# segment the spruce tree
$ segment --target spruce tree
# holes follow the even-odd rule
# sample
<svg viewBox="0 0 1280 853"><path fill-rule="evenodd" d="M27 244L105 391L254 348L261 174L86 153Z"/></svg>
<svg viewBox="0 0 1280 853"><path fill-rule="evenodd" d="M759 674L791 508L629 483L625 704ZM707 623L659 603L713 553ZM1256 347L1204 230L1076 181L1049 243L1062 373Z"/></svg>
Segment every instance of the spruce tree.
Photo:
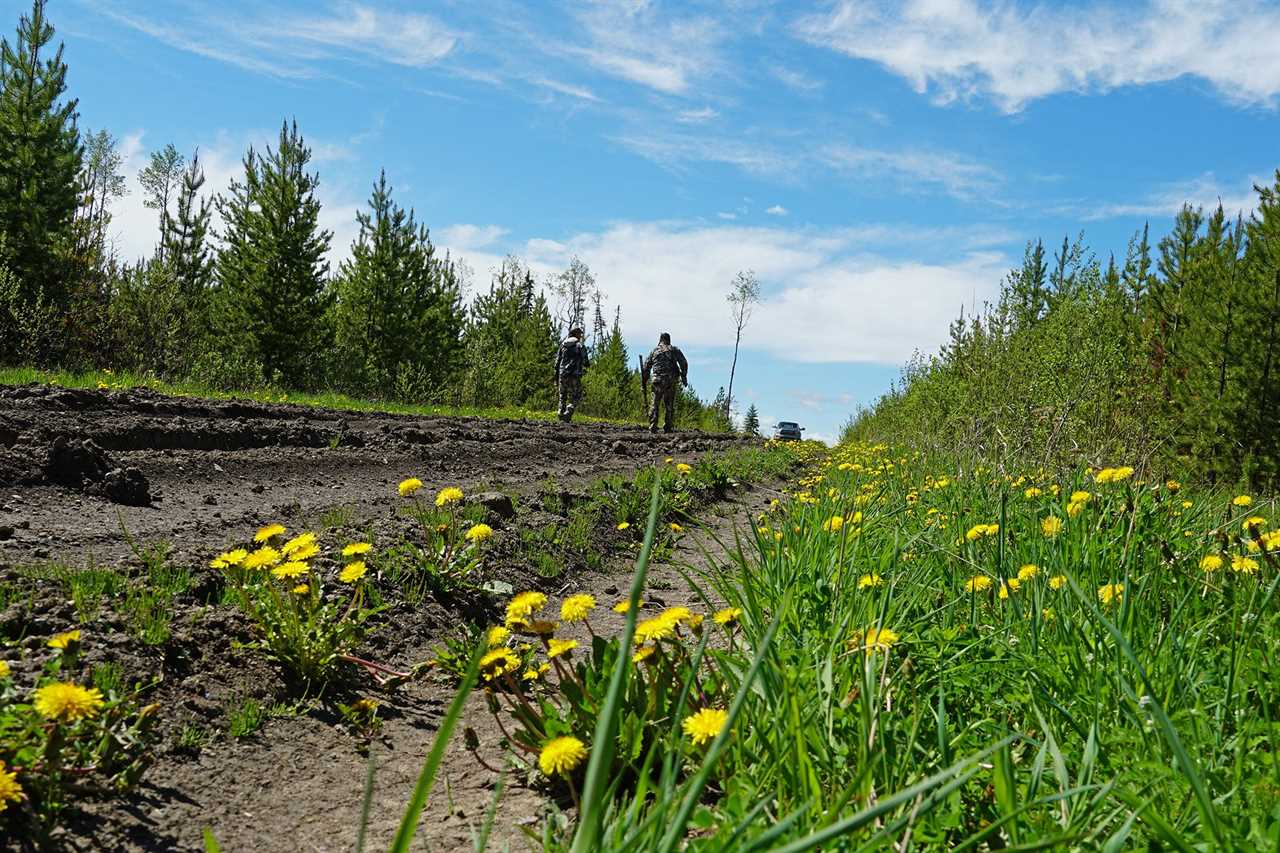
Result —
<svg viewBox="0 0 1280 853"><path fill-rule="evenodd" d="M545 296L539 291L527 266L517 258L508 257L495 275L487 294L479 294L472 304L464 338L464 348L467 356L466 401L476 405L549 406L555 398L553 367L559 340Z"/></svg>
<svg viewBox="0 0 1280 853"><path fill-rule="evenodd" d="M292 387L312 387L320 385L328 300L325 284L329 264L324 260L333 234L319 227L318 175L306 170L312 156L295 124L283 123L276 148L259 156L251 147L243 161L244 179L232 182L228 195L219 197L217 206L225 224L218 264L218 312L226 334L235 336L247 345L248 354L259 361L265 375Z"/></svg>
<svg viewBox="0 0 1280 853"><path fill-rule="evenodd" d="M350 259L343 264L336 284L337 300L333 314L337 349L349 383L384 394L397 393L434 397L452 377L461 357L459 342L464 318L460 289L453 264L437 257L426 228L417 226L412 209L407 212L393 202L384 171L370 196L369 211L356 214L361 228Z"/></svg>
<svg viewBox="0 0 1280 853"><path fill-rule="evenodd" d="M1242 335L1250 344L1250 370L1246 376L1249 404L1244 433L1248 463L1255 481L1274 488L1280 479L1280 170L1276 171L1274 184L1270 186L1254 186L1260 197L1257 207L1246 226L1247 244L1245 255L1244 315L1241 324Z"/></svg>
<svg viewBox="0 0 1280 853"><path fill-rule="evenodd" d="M758 411L756 406L753 402L748 408L745 414L742 430L744 435L752 437L760 437L760 425Z"/></svg>
<svg viewBox="0 0 1280 853"><path fill-rule="evenodd" d="M163 230L163 239L159 256L171 269L175 281L189 306L202 306L213 280L215 267L210 242L210 229L213 202L209 197L199 195L206 180L197 149L189 163L181 172L176 189L177 195L176 217L164 217L169 221Z"/></svg>
<svg viewBox="0 0 1280 853"><path fill-rule="evenodd" d="M61 45L49 56L54 30L45 17L45 0L33 0L31 13L21 17L15 43L0 39L0 234L3 238L4 263L16 278L20 299L33 304L41 300L58 308L67 307L74 289L68 284L68 256L74 248L74 218L79 202L83 152L77 127L76 99L62 100L66 89L66 66ZM0 329L0 335L10 334L13 330Z"/></svg>

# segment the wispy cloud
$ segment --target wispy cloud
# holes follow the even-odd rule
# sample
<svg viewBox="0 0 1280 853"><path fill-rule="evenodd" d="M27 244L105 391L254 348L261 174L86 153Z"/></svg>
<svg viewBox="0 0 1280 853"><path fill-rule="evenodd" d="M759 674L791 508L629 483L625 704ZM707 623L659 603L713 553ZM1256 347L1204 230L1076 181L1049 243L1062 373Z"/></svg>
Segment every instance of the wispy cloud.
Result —
<svg viewBox="0 0 1280 853"><path fill-rule="evenodd" d="M699 124L704 123L718 117L719 112L712 107L708 106L697 109L689 109L678 112L676 117L679 122L686 124Z"/></svg>
<svg viewBox="0 0 1280 853"><path fill-rule="evenodd" d="M377 9L354 3L335 5L329 12L301 14L264 6L255 14L231 15L222 11L182 12L186 7L103 2L91 7L111 20L179 49L255 72L283 78L304 79L322 75L317 65L324 60L349 60L420 68L434 65L453 52L461 37L429 15ZM263 57L289 57L286 61Z"/></svg>
<svg viewBox="0 0 1280 853"><path fill-rule="evenodd" d="M953 152L903 149L887 150L863 148L840 144L824 147L821 157L828 166L851 177L893 182L906 191L922 192L939 190L956 198L965 199L989 196L1002 182L1002 175L992 167Z"/></svg>
<svg viewBox="0 0 1280 853"><path fill-rule="evenodd" d="M543 88L579 99L594 102L600 102L600 98L587 88L564 83L552 79L542 78L532 82Z"/></svg>
<svg viewBox="0 0 1280 853"><path fill-rule="evenodd" d="M770 66L770 71L775 78L794 91L806 94L812 94L822 90L826 84L821 80L813 77L793 68L778 65Z"/></svg>
<svg viewBox="0 0 1280 853"><path fill-rule="evenodd" d="M1172 217L1186 204L1212 211L1221 203L1227 217L1233 218L1240 214L1247 218L1257 207L1258 197L1251 189L1255 183L1266 183L1260 176L1227 188L1211 171L1189 181L1165 184L1137 201L1090 205L1073 203L1059 208L1060 212L1090 221L1127 217Z"/></svg>
<svg viewBox="0 0 1280 853"><path fill-rule="evenodd" d="M807 42L881 65L905 79L921 94L929 93L939 104L985 96L1002 109L1014 113L1031 101L1060 92L1105 92L1119 87L1166 82L1188 75L1206 80L1228 101L1274 106L1280 93L1280 6L1266 0L1146 0L1142 2L1097 2L1059 7L1022 0L837 0L828 12L802 17L795 30Z"/></svg>
<svg viewBox="0 0 1280 853"><path fill-rule="evenodd" d="M778 204L776 204L766 209L766 213L773 216L786 216L790 213L786 208Z"/></svg>
<svg viewBox="0 0 1280 853"><path fill-rule="evenodd" d="M668 168L681 169L693 163L720 163L736 167L751 174L786 178L795 174L799 165L797 157L764 144L758 144L737 139L724 139L687 135L644 135L635 133L613 137L614 141L631 151Z"/></svg>

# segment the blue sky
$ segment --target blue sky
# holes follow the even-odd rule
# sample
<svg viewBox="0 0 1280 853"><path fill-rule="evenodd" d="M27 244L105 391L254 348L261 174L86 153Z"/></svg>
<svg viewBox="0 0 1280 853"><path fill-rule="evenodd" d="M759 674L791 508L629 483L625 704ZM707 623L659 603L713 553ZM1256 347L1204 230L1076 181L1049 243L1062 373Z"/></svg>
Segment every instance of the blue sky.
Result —
<svg viewBox="0 0 1280 853"><path fill-rule="evenodd" d="M335 231L334 261L347 253L359 208L380 168L441 244L466 263L476 289L505 254L515 252L548 278L578 255L590 266L634 349L648 349L659 330L669 330L690 356L692 385L708 397L727 380L733 333L724 296L737 270L754 269L766 294L745 333L736 386L742 408L755 401L764 420L799 420L816 437L832 437L855 406L873 401L915 349L933 350L960 308L989 299L1030 238L1055 245L1080 231L1103 260L1147 221L1159 236L1183 200L1250 211L1252 182L1267 181L1279 165L1280 5L1252 0L1050 3L981 0L660 2L656 0L298 2L294 0L50 0L48 12L64 42L82 125L120 137L132 179L148 153L170 141L187 153L199 146L213 188L225 187L247 145L269 142L283 118L295 118L315 151L327 226ZM114 238L126 258L146 252L155 239L154 213L143 208L136 183L115 209ZM30 3L3 0L7 31Z"/></svg>

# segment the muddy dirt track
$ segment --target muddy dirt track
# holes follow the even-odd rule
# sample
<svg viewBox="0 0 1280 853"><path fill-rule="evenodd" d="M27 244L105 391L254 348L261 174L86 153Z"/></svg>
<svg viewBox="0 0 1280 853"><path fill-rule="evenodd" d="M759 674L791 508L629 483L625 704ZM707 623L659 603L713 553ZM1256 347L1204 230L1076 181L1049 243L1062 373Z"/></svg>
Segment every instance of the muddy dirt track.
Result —
<svg viewBox="0 0 1280 853"><path fill-rule="evenodd" d="M30 386L0 386L0 563L52 557L114 559L127 551L120 524L138 541L166 537L179 555L204 555L267 520L310 515L340 505L366 517L387 513L396 502L394 485L409 475L420 477L429 489L450 485L517 488L551 478L564 486L634 469L667 456L700 453L732 445L734 437L699 433L651 436L644 428L593 424L407 416L339 411L292 405L170 397L143 390L113 392Z"/></svg>
<svg viewBox="0 0 1280 853"><path fill-rule="evenodd" d="M421 477L428 491L457 484L470 495L497 498L485 511L498 532L486 554L485 578L558 596L590 591L605 606L598 629L613 630L621 618L606 610L628 585L635 543L604 518L590 546L606 558L596 571L567 563L562 574L548 578L534 569L519 548L520 532L562 522L539 496L561 492L566 507L594 481L671 458L685 460L738 445L734 437L691 433L653 436L640 427L353 413L297 406L168 397L143 390L115 392L0 386L0 582L22 593L0 612L0 643L19 683L33 684L49 655L46 637L75 626L85 631L84 667L112 663L162 711L153 764L140 787L123 799L86 800L57 837L58 848L80 850L201 850L203 827L211 827L226 851L336 851L353 849L367 756L377 764L367 849L386 849L454 686L429 676L383 691L358 674L323 701L301 696L253 645L254 630L236 608L220 602L221 581L207 565L212 554L246 540L266 521L321 531L322 540L392 542L411 534L395 485L407 476ZM451 744L414 849L467 851L502 775L507 776L490 849L531 849L520 828L539 826L552 793L519 775L489 772L458 743ZM114 567L135 588L146 583L123 531L140 546L170 542L169 562L192 568L194 584L172 602L170 632L163 642L144 642L117 601L90 618L75 609L64 588L38 574L49 561ZM470 594L446 596L411 605L388 592L388 607L359 652L401 670L429 659L465 621L482 625L498 618L498 600ZM713 531L727 538L775 495L768 489L742 486L704 514ZM650 606L700 605L675 565L654 565L645 597ZM476 730L483 756L493 768L506 765L501 733L477 692L470 700L463 724ZM344 727L334 708L361 695L377 699L383 725L370 739ZM248 699L277 710L259 732L241 740L228 735L229 714ZM686 565L716 545L705 531L692 531L671 558ZM203 744L183 746L182 735L202 731Z"/></svg>

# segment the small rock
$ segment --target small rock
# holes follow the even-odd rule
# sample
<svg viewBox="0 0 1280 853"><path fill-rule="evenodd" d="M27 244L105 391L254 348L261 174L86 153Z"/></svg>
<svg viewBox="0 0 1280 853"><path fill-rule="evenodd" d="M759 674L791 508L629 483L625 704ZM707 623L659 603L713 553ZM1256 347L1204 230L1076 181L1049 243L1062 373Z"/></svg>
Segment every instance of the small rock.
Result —
<svg viewBox="0 0 1280 853"><path fill-rule="evenodd" d="M252 494L261 494L265 491L265 487L261 484L255 484L251 489Z"/></svg>
<svg viewBox="0 0 1280 853"><path fill-rule="evenodd" d="M627 448L625 443L620 440L615 440L610 446L611 451L616 454L625 455L627 454Z"/></svg>
<svg viewBox="0 0 1280 853"><path fill-rule="evenodd" d="M619 590L616 585L610 585L604 589L604 593L608 595L614 595L618 594Z"/></svg>
<svg viewBox="0 0 1280 853"><path fill-rule="evenodd" d="M208 494L203 497L203 501L204 505L209 506L214 506L218 505L218 502L216 496L212 494Z"/></svg>
<svg viewBox="0 0 1280 853"><path fill-rule="evenodd" d="M4 525L0 525L0 541L8 540L14 536L14 529L12 526Z"/></svg>
<svg viewBox="0 0 1280 853"><path fill-rule="evenodd" d="M35 558L40 559L47 559L49 555L49 549L42 547L34 549L32 553Z"/></svg>
<svg viewBox="0 0 1280 853"><path fill-rule="evenodd" d="M17 522L15 528L25 530L30 529L30 521L25 519Z"/></svg>

